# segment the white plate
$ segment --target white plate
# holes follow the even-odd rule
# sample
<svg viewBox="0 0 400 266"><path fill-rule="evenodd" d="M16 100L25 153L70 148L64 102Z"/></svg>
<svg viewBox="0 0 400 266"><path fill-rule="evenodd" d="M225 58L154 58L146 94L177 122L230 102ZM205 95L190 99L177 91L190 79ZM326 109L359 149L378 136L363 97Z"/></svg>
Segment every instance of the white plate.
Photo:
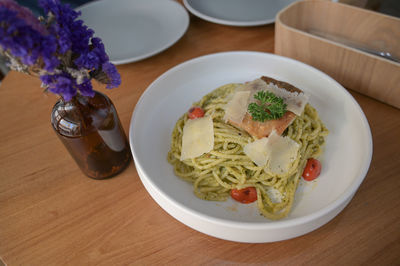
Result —
<svg viewBox="0 0 400 266"><path fill-rule="evenodd" d="M102 0L89 3L77 9L82 12L81 18L87 26L95 31L95 36L100 37L105 45L106 51L114 64L121 64L138 61L154 55L168 48L181 38L188 28L189 22L189 17L187 12L183 6L176 2L171 0Z"/></svg>
<svg viewBox="0 0 400 266"><path fill-rule="evenodd" d="M183 63L169 70L153 82L144 92L136 106L131 121L129 135L132 153L140 178L149 193L160 206L179 221L199 231L218 238L242 242L269 242L287 239L305 234L325 224L339 213L352 198L367 173L372 155L372 141L370 129L364 114L355 100L343 87L327 75L312 67L291 59L271 54L254 52L228 52L204 56ZM207 93L224 84L235 82L244 82L259 78L262 74L291 83L300 88L310 95L310 102L318 111L324 123L330 131L322 160L323 170L316 182L301 182L297 191L293 208L288 217L278 221L272 221L260 216L255 203L247 205L238 203L230 199L224 203L200 200L193 193L192 185L175 176L173 169L166 159L170 146L171 133L178 118L187 111L193 102L197 101Z"/></svg>
<svg viewBox="0 0 400 266"><path fill-rule="evenodd" d="M219 24L237 26L253 26L274 23L276 14L283 8L296 1L297 0L184 0L185 7L193 14L205 20Z"/></svg>

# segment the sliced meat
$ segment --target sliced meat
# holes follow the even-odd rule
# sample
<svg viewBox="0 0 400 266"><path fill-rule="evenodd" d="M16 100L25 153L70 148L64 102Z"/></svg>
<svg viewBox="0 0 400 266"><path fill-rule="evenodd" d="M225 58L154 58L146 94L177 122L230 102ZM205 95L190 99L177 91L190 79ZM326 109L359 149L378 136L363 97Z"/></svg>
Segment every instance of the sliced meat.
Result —
<svg viewBox="0 0 400 266"><path fill-rule="evenodd" d="M303 91L292 85L286 82L280 81L269 77L263 76L260 78L265 81L268 85L268 83L272 83L276 85L280 88L282 88L290 92L293 92L302 93Z"/></svg>
<svg viewBox="0 0 400 266"><path fill-rule="evenodd" d="M249 113L246 113L243 119L240 123L229 120L227 121L231 124L246 131L251 135L259 139L264 137L268 137L270 133L274 130L276 130L277 134L281 135L285 130L293 121L296 117L296 114L288 110L281 119L272 120L268 120L264 122L254 121ZM269 77L264 76L260 78L268 84L272 83L283 89L287 91L292 92L302 93L303 91L288 83L274 79Z"/></svg>
<svg viewBox="0 0 400 266"><path fill-rule="evenodd" d="M271 132L275 129L277 134L281 135L285 130L293 121L297 117L293 112L287 111L284 116L279 119L275 120L269 120L264 122L256 121L252 120L251 115L247 113L241 123L235 123L229 120L229 123L248 132L251 135L259 139L264 137L268 137Z"/></svg>

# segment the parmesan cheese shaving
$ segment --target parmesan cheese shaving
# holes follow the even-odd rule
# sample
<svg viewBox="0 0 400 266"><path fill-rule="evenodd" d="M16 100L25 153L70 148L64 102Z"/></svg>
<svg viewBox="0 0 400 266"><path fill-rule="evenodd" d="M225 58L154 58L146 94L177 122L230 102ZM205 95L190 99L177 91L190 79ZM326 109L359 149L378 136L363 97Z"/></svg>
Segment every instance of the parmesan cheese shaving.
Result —
<svg viewBox="0 0 400 266"><path fill-rule="evenodd" d="M266 149L268 150L267 155L268 161L265 170L266 172L270 172L274 174L281 175L285 174L289 171L290 167L297 157L297 155L300 145L296 142L287 136L283 137L278 135L275 130L269 135Z"/></svg>
<svg viewBox="0 0 400 266"><path fill-rule="evenodd" d="M267 162L268 156L267 146L268 142L268 138L264 137L265 138L258 139L246 145L243 149L245 154L258 166L265 166Z"/></svg>
<svg viewBox="0 0 400 266"><path fill-rule="evenodd" d="M288 137L279 136L274 129L268 138L264 138L258 139L244 146L244 153L258 166L265 167L265 172L280 175L284 174L288 172L297 155L300 145Z"/></svg>
<svg viewBox="0 0 400 266"><path fill-rule="evenodd" d="M250 95L250 91L246 90L247 91L242 91L240 90L235 92L232 98L227 104L225 108L225 112L224 119L226 121L230 120L230 121L238 123L241 123L247 111L248 99Z"/></svg>
<svg viewBox="0 0 400 266"><path fill-rule="evenodd" d="M209 152L213 149L214 143L214 135L213 122L211 116L207 116L205 117L199 118L191 120L188 120L183 128L182 145L181 155L180 160L191 159L200 156L205 153Z"/></svg>
<svg viewBox="0 0 400 266"><path fill-rule="evenodd" d="M282 202L282 198L283 196L280 191L272 187L268 187L266 190L266 192L272 203L280 203Z"/></svg>
<svg viewBox="0 0 400 266"><path fill-rule="evenodd" d="M307 102L309 98L305 93L291 92L279 87L272 83L267 84L263 79L257 79L253 81L246 84L244 89L250 90L251 92L250 98L250 102L255 102L254 96L257 92L262 90L271 92L277 96L283 98L284 102L287 106L287 110L292 112L297 115L301 115Z"/></svg>

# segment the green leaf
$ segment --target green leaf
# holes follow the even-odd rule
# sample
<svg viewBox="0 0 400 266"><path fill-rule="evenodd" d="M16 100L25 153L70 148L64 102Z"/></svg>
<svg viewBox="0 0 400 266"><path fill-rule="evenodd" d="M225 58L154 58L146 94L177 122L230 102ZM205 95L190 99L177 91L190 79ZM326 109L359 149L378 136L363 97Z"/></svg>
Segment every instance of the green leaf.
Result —
<svg viewBox="0 0 400 266"><path fill-rule="evenodd" d="M283 101L283 99L268 91L258 91L253 97L260 102L256 103L250 103L248 106L248 110L251 115L253 120L263 122L267 120L273 120L281 118L285 114L287 105Z"/></svg>

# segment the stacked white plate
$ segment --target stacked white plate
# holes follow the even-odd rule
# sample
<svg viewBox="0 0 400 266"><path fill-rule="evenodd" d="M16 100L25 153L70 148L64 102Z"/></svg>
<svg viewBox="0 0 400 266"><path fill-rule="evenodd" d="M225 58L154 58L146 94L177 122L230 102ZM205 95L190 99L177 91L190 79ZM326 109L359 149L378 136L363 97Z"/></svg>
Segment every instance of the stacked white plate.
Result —
<svg viewBox="0 0 400 266"><path fill-rule="evenodd" d="M114 64L123 64L138 61L147 58L167 49L179 40L187 30L189 23L189 17L187 12L184 7L175 1L171 0L101 0L88 3L77 9L82 12L81 18L87 26L95 31L95 36L100 37L105 45L106 51Z"/></svg>

